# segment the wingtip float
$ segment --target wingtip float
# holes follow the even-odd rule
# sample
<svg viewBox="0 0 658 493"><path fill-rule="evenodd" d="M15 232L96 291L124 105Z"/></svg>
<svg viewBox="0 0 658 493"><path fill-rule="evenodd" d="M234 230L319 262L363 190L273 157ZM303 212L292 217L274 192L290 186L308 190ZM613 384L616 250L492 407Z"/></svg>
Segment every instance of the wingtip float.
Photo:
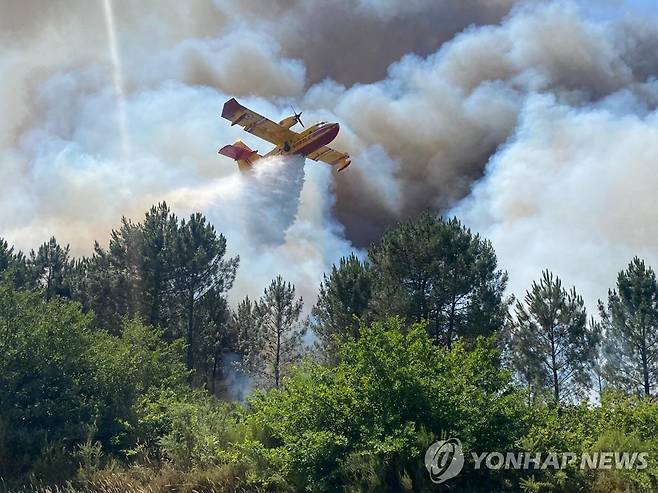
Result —
<svg viewBox="0 0 658 493"><path fill-rule="evenodd" d="M322 161L332 166L336 166L339 172L348 167L351 163L349 155L335 150L327 146L337 136L340 127L338 123L319 122L299 133L290 129L297 123L304 127L301 121L301 112L288 117L277 123L264 117L241 105L235 98L231 98L224 104L221 116L231 122L231 126L236 125L242 126L244 130L275 145L275 149L264 155L259 155L257 151L251 149L241 141L223 147L219 150L219 154L229 157L237 162L241 171L245 171L252 167L254 162L265 157L277 155L301 155L315 161Z"/></svg>

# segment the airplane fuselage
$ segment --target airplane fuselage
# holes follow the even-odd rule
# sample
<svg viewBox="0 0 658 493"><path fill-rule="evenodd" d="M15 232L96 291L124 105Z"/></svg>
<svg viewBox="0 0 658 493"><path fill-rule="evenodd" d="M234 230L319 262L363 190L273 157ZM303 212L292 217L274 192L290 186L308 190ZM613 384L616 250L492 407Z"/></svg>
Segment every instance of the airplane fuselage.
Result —
<svg viewBox="0 0 658 493"><path fill-rule="evenodd" d="M304 131L300 133L296 139L291 141L287 141L282 145L273 150L271 154L299 154L305 156L315 151L321 147L330 143L335 139L339 131L339 123L326 123L322 122L313 125Z"/></svg>

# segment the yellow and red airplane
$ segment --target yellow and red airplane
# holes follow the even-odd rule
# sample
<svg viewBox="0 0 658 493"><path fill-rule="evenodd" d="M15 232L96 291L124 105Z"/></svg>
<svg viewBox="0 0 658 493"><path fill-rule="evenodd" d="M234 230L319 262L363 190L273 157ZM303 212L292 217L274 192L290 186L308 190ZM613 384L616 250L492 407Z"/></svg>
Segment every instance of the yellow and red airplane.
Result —
<svg viewBox="0 0 658 493"><path fill-rule="evenodd" d="M290 129L297 123L304 127L301 118L301 111L276 123L241 105L236 99L232 98L223 105L222 117L232 122L231 125L240 125L248 132L275 145L274 149L263 156L258 154L258 151L250 149L246 144L239 140L233 144L224 146L218 153L236 160L240 170L245 171L252 167L254 162L264 157L297 154L316 161L320 160L332 166L338 166L338 171L344 170L352 163L348 154L339 152L325 145L336 139L339 129L339 123L333 123L319 122L299 133Z"/></svg>

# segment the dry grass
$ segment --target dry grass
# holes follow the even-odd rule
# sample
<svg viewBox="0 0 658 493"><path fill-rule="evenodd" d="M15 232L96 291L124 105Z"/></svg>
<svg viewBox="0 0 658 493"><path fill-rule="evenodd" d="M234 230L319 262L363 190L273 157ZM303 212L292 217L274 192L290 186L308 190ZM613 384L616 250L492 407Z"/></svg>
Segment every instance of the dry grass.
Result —
<svg viewBox="0 0 658 493"><path fill-rule="evenodd" d="M225 465L202 470L192 470L188 472L183 472L175 469L168 464L158 469L137 466L123 471L99 471L84 480L78 480L59 485L44 485L37 483L28 484L18 489L11 489L0 480L0 493L236 493L289 492L293 490L285 486L275 486L265 487L249 483L246 478L248 473L240 466L234 465Z"/></svg>

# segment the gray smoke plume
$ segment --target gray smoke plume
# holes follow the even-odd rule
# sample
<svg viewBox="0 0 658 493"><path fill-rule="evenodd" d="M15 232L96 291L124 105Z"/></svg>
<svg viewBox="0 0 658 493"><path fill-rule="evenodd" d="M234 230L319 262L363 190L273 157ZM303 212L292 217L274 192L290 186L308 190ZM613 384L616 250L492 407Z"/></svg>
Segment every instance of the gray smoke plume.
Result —
<svg viewBox="0 0 658 493"><path fill-rule="evenodd" d="M652 155L658 94L654 78L658 68L658 21L620 13L626 4L609 2L604 15L569 1L458 0L396 2L388 0L311 1L195 0L189 2L112 0L119 61L108 46L109 23L101 1L5 0L0 7L0 101L4 110L0 125L0 234L21 248L32 248L53 233L80 255L89 252L94 239L104 240L121 215L137 218L152 204L166 198L180 214L200 208L228 238L230 251L243 257L234 297L260 292L274 274L285 273L311 303L322 272L353 247L362 247L395 222L427 209L456 213L493 241L518 293L545 267L553 268L592 297L601 296L615 272L635 252L653 259ZM342 128L334 147L350 152L354 165L338 176L321 164L269 160L253 177L240 177L233 162L216 154L217 148L238 138L264 154L270 147L217 117L222 103L231 96L274 120L290 114L290 103L303 110L305 120L339 121ZM131 150L122 149L122 133L127 134ZM121 89L113 76L121 66Z"/></svg>
<svg viewBox="0 0 658 493"><path fill-rule="evenodd" d="M255 0L220 0L216 3L230 20L228 25L254 22L253 27L268 33L281 47L286 56L302 60L307 70L308 82L313 84L328 78L343 84L366 83L377 81L385 77L390 64L408 53L426 55L432 53L455 34L470 25L478 25L499 22L517 0L418 0L408 1L386 0L352 0L338 1L314 0L293 0L266 2Z"/></svg>
<svg viewBox="0 0 658 493"><path fill-rule="evenodd" d="M388 78L377 83L346 88L330 82L314 86L307 92L304 106L320 105L325 115L328 108L350 128L340 136L341 144L356 153L356 170L337 179L338 218L347 228L348 236L359 244L366 244L392 221L413 215L426 208L444 210L468 194L472 182L481 177L489 157L514 134L524 102L535 94L552 94L557 101L576 107L593 103L620 91L631 91L650 103L653 97L644 85L649 74L654 73L658 59L647 47L655 45L656 23L637 19L603 23L589 20L570 2L551 2L540 5L534 3L518 6L501 25L468 29L443 46L438 52L425 58L410 54L390 67ZM399 203L393 208L388 194L368 193L373 174L379 174L378 180L391 184L398 189ZM388 156L382 171L378 167L382 159L371 160L369 154L375 146L381 146Z"/></svg>

